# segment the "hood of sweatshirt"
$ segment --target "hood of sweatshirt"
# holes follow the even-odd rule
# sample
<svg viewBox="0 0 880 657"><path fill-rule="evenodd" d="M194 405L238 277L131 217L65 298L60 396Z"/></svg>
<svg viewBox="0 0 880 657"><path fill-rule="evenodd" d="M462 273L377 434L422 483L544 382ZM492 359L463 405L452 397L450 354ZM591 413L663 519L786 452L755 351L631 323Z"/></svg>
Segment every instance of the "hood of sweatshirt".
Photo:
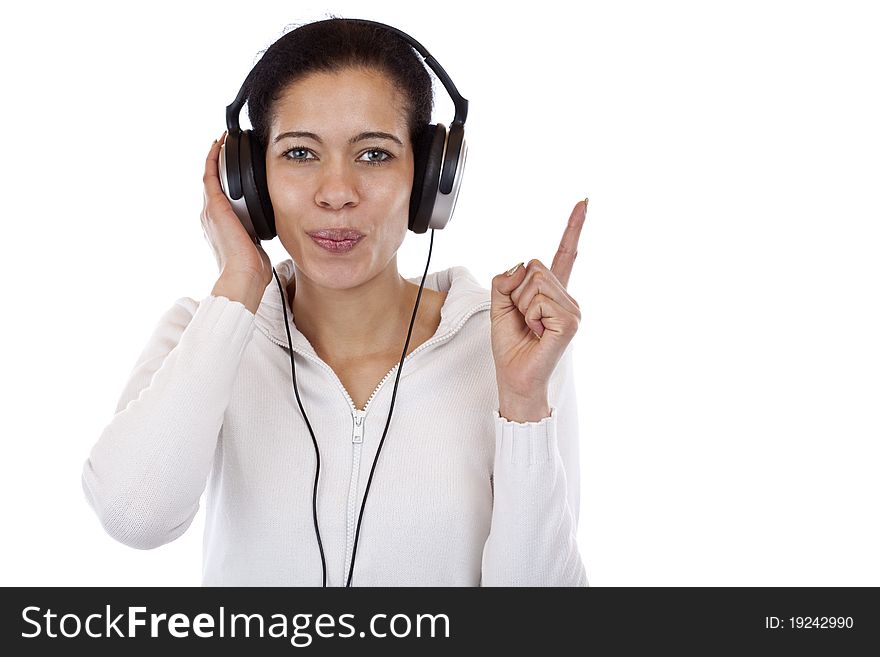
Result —
<svg viewBox="0 0 880 657"><path fill-rule="evenodd" d="M480 310L489 310L491 306L491 291L481 286L468 269L463 266L454 266L444 270L430 273L425 278L424 287L437 291L449 293L441 310L441 320L436 335L442 335L456 327L462 320ZM255 325L262 332L280 344L287 345L288 341L283 308L277 281L273 275L271 282L266 288L255 317ZM308 340L300 333L292 319L287 291L287 287L295 273L292 258L275 265L275 269L281 282L284 294L284 301L287 305L287 316L291 341L295 350L317 356ZM418 286L421 281L421 276L405 279Z"/></svg>

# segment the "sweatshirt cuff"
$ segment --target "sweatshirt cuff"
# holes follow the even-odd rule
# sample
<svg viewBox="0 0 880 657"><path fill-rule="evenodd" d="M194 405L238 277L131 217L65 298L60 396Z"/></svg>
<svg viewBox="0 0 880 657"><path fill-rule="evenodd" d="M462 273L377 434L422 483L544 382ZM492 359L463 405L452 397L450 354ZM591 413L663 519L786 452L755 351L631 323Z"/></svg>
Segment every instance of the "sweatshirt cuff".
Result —
<svg viewBox="0 0 880 657"><path fill-rule="evenodd" d="M557 411L555 406L551 405L549 416L535 422L521 422L511 421L501 416L498 408L495 409L494 417L496 429L496 460L512 464L531 465L553 461L553 451L556 440Z"/></svg>
<svg viewBox="0 0 880 657"><path fill-rule="evenodd" d="M198 306L188 327L189 330L208 333L213 337L221 338L227 346L240 352L244 350L252 335L255 315L243 304L223 296L209 295L200 301Z"/></svg>

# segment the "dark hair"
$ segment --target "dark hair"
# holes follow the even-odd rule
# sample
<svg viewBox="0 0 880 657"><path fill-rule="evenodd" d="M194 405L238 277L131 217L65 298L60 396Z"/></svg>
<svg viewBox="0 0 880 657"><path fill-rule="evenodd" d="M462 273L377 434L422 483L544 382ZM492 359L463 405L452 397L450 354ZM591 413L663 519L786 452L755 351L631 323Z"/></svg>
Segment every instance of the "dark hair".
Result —
<svg viewBox="0 0 880 657"><path fill-rule="evenodd" d="M334 73L349 68L368 68L385 74L406 100L405 119L411 145L415 145L422 130L430 123L433 104L433 91L431 78L420 57L410 44L398 35L382 26L352 22L335 16L330 19L306 24L288 32L268 47L252 71L247 91L248 116L257 138L264 149L268 146L274 104L288 85L301 78L316 72Z"/></svg>

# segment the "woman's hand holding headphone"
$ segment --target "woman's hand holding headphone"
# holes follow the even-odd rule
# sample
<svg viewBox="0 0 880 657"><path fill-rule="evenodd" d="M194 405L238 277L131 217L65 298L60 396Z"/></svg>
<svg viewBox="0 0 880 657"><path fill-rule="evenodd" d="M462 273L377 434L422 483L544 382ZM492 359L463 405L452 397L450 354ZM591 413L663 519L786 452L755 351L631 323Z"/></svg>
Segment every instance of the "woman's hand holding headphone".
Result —
<svg viewBox="0 0 880 657"><path fill-rule="evenodd" d="M271 261L259 243L254 242L237 216L222 189L219 174L219 159L220 149L225 140L226 132L213 144L206 160L203 179L204 187L204 205L201 215L202 226L207 240L213 249L221 275L225 279L247 280L251 279L261 295L272 280L273 274Z"/></svg>
<svg viewBox="0 0 880 657"><path fill-rule="evenodd" d="M565 350L577 331L581 315L578 304L566 289L577 252L578 241L585 219L588 199L577 203L572 212L552 265L549 269L537 259L530 260L525 268L520 265L493 278L491 297L491 338L499 395L499 412L505 419L522 422L536 421L549 416L548 395L550 378Z"/></svg>

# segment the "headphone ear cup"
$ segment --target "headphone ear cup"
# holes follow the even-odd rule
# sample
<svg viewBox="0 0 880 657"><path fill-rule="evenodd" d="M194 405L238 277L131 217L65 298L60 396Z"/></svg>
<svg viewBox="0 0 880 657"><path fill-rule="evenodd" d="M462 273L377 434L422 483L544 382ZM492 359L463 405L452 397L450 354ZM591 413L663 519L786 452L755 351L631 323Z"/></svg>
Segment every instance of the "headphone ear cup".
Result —
<svg viewBox="0 0 880 657"><path fill-rule="evenodd" d="M464 125L453 121L448 130L448 136L444 155L443 166L439 186L440 194L448 195L453 192L454 185L456 177L461 178L461 171L464 167L464 161L466 157L466 145L464 135Z"/></svg>
<svg viewBox="0 0 880 657"><path fill-rule="evenodd" d="M413 188L411 193L410 208L409 229L417 233L423 233L427 230L433 211L438 189L443 159L443 151L446 139L446 128L441 124L428 124L419 134L414 145L414 171Z"/></svg>
<svg viewBox="0 0 880 657"><path fill-rule="evenodd" d="M260 240L271 240L276 236L274 212L269 195L265 167L265 153L253 131L243 131L240 147L241 167L241 177L244 195L253 226Z"/></svg>
<svg viewBox="0 0 880 657"><path fill-rule="evenodd" d="M428 228L433 229L441 229L446 227L453 216L463 178L468 149L464 133L464 127L462 123L454 121L448 130L443 160L443 167L439 182L439 192L435 199L434 210Z"/></svg>

